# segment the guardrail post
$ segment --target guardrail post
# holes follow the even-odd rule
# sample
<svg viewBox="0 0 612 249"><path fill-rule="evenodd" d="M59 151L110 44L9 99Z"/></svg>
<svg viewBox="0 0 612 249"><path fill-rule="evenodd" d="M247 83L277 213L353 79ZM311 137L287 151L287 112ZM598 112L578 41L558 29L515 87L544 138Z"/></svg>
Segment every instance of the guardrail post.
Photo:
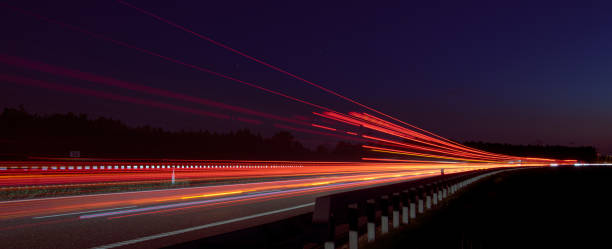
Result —
<svg viewBox="0 0 612 249"><path fill-rule="evenodd" d="M456 180L455 184L455 188L454 193L458 192L460 188L460 185L462 181L462 177L460 177Z"/></svg>
<svg viewBox="0 0 612 249"><path fill-rule="evenodd" d="M388 196L382 196L380 203L381 213L381 234L386 234L389 230L389 204Z"/></svg>
<svg viewBox="0 0 612 249"><path fill-rule="evenodd" d="M443 189L444 183L441 181L436 184L436 187L438 194L437 193L438 198L438 202L442 201L443 199Z"/></svg>
<svg viewBox="0 0 612 249"><path fill-rule="evenodd" d="M443 199L446 199L448 196L449 183L446 180L443 184L442 195Z"/></svg>
<svg viewBox="0 0 612 249"><path fill-rule="evenodd" d="M335 219L333 213L332 213L330 217L327 225L328 227L327 239L324 244L324 249L335 249Z"/></svg>
<svg viewBox="0 0 612 249"><path fill-rule="evenodd" d="M398 228L399 226L399 217L400 197L399 193L394 193L392 196L392 204L393 208L392 219L392 225L394 229Z"/></svg>
<svg viewBox="0 0 612 249"><path fill-rule="evenodd" d="M375 206L376 204L374 200L368 200L366 204L367 225L367 236L368 242L372 242L375 241L375 228L376 228L375 224L376 214L376 210Z"/></svg>
<svg viewBox="0 0 612 249"><path fill-rule="evenodd" d="M358 204L351 204L348 208L348 212L349 234L349 249L358 249L358 239L359 235L358 232L358 227L359 215Z"/></svg>
<svg viewBox="0 0 612 249"><path fill-rule="evenodd" d="M418 202L418 212L419 214L423 214L424 212L424 201L426 198L427 193L426 195L425 189L423 185L419 186L419 194L421 194L417 197L419 197Z"/></svg>
<svg viewBox="0 0 612 249"><path fill-rule="evenodd" d="M437 188L438 190L438 186L437 182L433 182L435 183L432 183L431 188L432 196L433 206L436 206L438 203L438 193Z"/></svg>
<svg viewBox="0 0 612 249"><path fill-rule="evenodd" d="M415 219L416 217L416 208L418 196L418 192L417 192L416 188L411 188L410 195L411 200L410 203L410 217L411 219Z"/></svg>
<svg viewBox="0 0 612 249"><path fill-rule="evenodd" d="M453 194L455 194L459 189L459 185L461 181L461 178L459 177L454 181L453 190Z"/></svg>
<svg viewBox="0 0 612 249"><path fill-rule="evenodd" d="M410 202L410 192L407 190L405 190L401 192L402 212L402 224L407 225L405 224L409 224L409 212L411 203Z"/></svg>
<svg viewBox="0 0 612 249"><path fill-rule="evenodd" d="M431 209L432 201L431 195L432 191L432 189L431 184L427 184L425 190L424 195L425 193L425 206L427 210Z"/></svg>

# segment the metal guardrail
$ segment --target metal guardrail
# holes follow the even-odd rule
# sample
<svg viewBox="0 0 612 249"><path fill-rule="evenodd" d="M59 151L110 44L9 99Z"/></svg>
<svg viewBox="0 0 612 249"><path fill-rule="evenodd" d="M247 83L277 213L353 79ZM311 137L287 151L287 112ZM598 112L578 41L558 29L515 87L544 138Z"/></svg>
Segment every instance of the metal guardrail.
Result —
<svg viewBox="0 0 612 249"><path fill-rule="evenodd" d="M374 242L378 226L382 235L389 231L389 218L391 218L391 227L398 228L400 224L407 225L412 220L438 205L442 201L466 186L478 180L493 174L508 170L507 168L497 168L442 175L405 182L333 194L317 198L315 202L315 209L313 215L313 220L316 230L313 240L318 244L323 244L325 249L333 249L338 241L345 243L347 234L339 235L345 231L348 224L348 243L349 249L357 249L360 229L360 220L367 219L366 230L367 242ZM344 231L339 231L337 227L344 227ZM380 213L380 222L377 221L378 213Z"/></svg>

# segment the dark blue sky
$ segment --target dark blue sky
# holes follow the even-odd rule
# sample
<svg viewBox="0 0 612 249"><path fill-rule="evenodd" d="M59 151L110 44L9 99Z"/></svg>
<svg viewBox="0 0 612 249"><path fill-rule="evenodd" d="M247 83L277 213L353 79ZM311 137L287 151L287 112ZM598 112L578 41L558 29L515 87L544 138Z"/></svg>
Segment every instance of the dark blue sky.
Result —
<svg viewBox="0 0 612 249"><path fill-rule="evenodd" d="M509 3L494 1L400 1L381 3L374 1L180 1L133 1L129 2L219 41L411 123L452 139L529 144L594 145L603 153L612 153L612 41L612 5L585 1L513 1ZM93 73L285 116L309 116L314 109L225 80L190 69L18 13L8 8L0 8L0 25L3 31L0 43L0 53ZM295 80L236 55L112 1L6 1L11 5L182 60L343 111L363 110ZM74 111L117 118L134 125L147 124L168 128L228 130L248 126L239 122L230 122L150 107L88 97L2 82L0 86L0 106L13 107L23 103L30 112L49 113ZM0 63L0 72L132 96L152 98L143 94L35 72ZM184 106L193 105L174 100L152 97L157 100ZM253 129L269 130L274 122L267 122ZM224 112L200 106L203 110Z"/></svg>

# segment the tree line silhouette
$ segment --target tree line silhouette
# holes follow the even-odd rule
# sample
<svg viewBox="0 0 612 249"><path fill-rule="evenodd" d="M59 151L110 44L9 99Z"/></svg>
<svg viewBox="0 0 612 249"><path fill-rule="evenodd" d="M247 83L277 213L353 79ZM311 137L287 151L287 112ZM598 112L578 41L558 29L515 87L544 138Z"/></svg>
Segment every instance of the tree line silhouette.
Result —
<svg viewBox="0 0 612 249"><path fill-rule="evenodd" d="M474 141L465 142L464 145L490 152L517 156L562 159L573 159L590 162L596 161L598 157L596 148L591 146L573 147L554 145L516 145L497 143L490 143Z"/></svg>
<svg viewBox="0 0 612 249"><path fill-rule="evenodd" d="M29 156L67 156L70 150L80 151L82 157L159 158L172 158L226 160L232 159L259 160L360 160L362 149L360 145L346 142L339 142L333 147L321 145L314 149L307 148L294 138L292 134L286 131L280 131L270 137L264 137L247 129L224 133L204 131L169 131L148 126L130 127L117 120L102 117L91 119L87 115L70 113L64 114L41 115L31 114L20 108L5 108L0 117L0 157L17 159Z"/></svg>
<svg viewBox="0 0 612 249"><path fill-rule="evenodd" d="M148 126L130 127L117 120L102 117L91 119L87 115L70 113L45 115L30 114L21 106L17 108L5 108L0 115L0 158L9 159L24 159L30 156L67 156L70 150L80 151L83 157L155 158L198 159L225 160L235 159L252 160L303 160L360 161L362 157L379 157L381 156L367 151L358 144L341 141L334 146L321 145L313 149L303 146L290 132L280 131L268 138L246 129L225 133L202 131L169 131ZM592 147L579 147L502 144L498 143L466 142L465 145L491 152L517 156L565 159L576 159L584 161L594 161L597 157L597 151Z"/></svg>

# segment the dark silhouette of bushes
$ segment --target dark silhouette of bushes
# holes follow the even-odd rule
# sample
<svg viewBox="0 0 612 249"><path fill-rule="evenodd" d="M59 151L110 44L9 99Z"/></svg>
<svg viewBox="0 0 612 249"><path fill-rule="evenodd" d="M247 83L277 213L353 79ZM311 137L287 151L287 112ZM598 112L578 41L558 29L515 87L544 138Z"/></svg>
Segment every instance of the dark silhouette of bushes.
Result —
<svg viewBox="0 0 612 249"><path fill-rule="evenodd" d="M86 114L54 114L45 116L30 114L21 107L17 109L5 108L0 117L0 157L17 159L29 156L67 156L70 150L80 150L83 157L159 158L209 159L214 160L236 159L253 160L360 160L361 145L341 142L331 151L322 152L304 147L290 132L280 131L267 139L246 129L225 133L217 133L206 131L169 131L148 126L136 127L129 127L117 120L106 118L89 119Z"/></svg>
<svg viewBox="0 0 612 249"><path fill-rule="evenodd" d="M597 158L597 152L595 148L590 146L577 147L573 147L554 145L516 145L497 143L490 143L470 141L471 142L465 142L464 145L490 152L510 155L526 157L552 158L557 159L574 159L582 161L591 162L595 161Z"/></svg>
<svg viewBox="0 0 612 249"><path fill-rule="evenodd" d="M342 141L338 142L335 147L322 145L312 149L305 147L287 131L280 131L270 137L266 138L247 129L226 133L218 133L206 131L169 131L148 126L130 127L117 120L102 117L90 120L87 115L70 113L64 114L40 115L30 114L22 108L6 108L0 115L0 157L7 159L21 159L31 156L67 156L70 150L80 150L83 157L153 158L199 159L222 160L240 159L247 160L299 160L360 161L361 157L376 157L380 154L366 151L360 145ZM466 142L465 145L487 151L504 154L529 157L539 157L565 159L577 159L583 161L592 161L597 159L597 153L594 147L578 147L500 144L496 143Z"/></svg>

